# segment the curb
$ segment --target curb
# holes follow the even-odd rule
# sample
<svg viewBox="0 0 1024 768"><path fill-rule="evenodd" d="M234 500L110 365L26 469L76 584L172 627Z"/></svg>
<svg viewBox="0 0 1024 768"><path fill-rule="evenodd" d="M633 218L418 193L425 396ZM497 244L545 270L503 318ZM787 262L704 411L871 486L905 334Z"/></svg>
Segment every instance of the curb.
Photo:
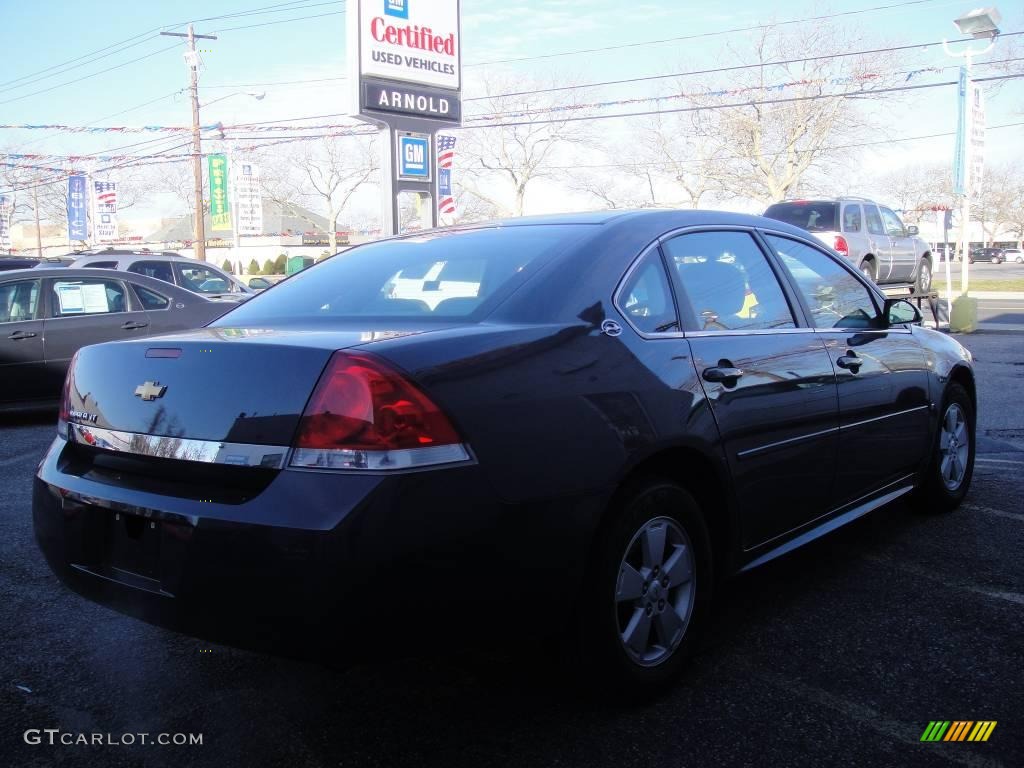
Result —
<svg viewBox="0 0 1024 768"><path fill-rule="evenodd" d="M969 296L975 298L982 300L1019 300L1024 301L1024 291L999 291L981 292L969 291ZM945 289L936 289L939 294L939 300L944 301L946 297ZM957 289L954 289L954 300L960 295Z"/></svg>

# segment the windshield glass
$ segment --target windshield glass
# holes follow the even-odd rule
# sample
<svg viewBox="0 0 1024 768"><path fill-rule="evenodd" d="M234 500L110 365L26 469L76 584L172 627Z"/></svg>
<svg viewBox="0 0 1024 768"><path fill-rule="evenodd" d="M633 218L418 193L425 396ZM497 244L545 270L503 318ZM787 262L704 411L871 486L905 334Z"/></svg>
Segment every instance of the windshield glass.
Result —
<svg viewBox="0 0 1024 768"><path fill-rule="evenodd" d="M811 232L838 231L838 214L839 204L834 202L797 201L788 203L779 203L771 206L765 211L765 216L796 226Z"/></svg>
<svg viewBox="0 0 1024 768"><path fill-rule="evenodd" d="M280 320L367 318L459 319L491 309L541 267L577 240L590 225L573 224L493 227L484 229L445 231L364 245L339 254L295 276L273 289L250 300L214 324L220 326L257 325Z"/></svg>

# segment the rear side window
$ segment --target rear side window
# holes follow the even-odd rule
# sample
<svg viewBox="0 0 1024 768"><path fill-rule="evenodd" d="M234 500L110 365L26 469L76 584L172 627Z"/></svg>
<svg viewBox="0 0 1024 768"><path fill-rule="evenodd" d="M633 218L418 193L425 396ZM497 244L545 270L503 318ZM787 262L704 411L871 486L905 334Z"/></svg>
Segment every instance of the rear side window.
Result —
<svg viewBox="0 0 1024 768"><path fill-rule="evenodd" d="M748 232L721 231L684 234L665 243L665 251L676 270L681 288L689 300L699 330L713 331L778 329L795 327L793 316L782 289L763 252Z"/></svg>
<svg viewBox="0 0 1024 768"><path fill-rule="evenodd" d="M125 288L119 281L92 279L57 280L53 281L53 316L58 317L91 314L115 313L127 311L128 305Z"/></svg>
<svg viewBox="0 0 1024 768"><path fill-rule="evenodd" d="M784 222L811 232L839 231L838 223L839 209L839 203L826 201L818 202L810 202L799 201L795 202L779 203L769 207L764 214L767 217Z"/></svg>
<svg viewBox="0 0 1024 768"><path fill-rule="evenodd" d="M231 311L217 325L255 324L277 320L303 320L361 318L461 319L492 308L544 266L594 230L588 224L508 226L437 232L360 246L337 255L298 274Z"/></svg>
<svg viewBox="0 0 1024 768"><path fill-rule="evenodd" d="M617 300L619 308L637 329L645 333L661 333L678 329L678 323L670 286L658 251L654 250L644 257L632 272L618 294Z"/></svg>
<svg viewBox="0 0 1024 768"><path fill-rule="evenodd" d="M98 261L94 262L89 262L82 265L83 267L90 268L116 269L118 265L116 261Z"/></svg>
<svg viewBox="0 0 1024 768"><path fill-rule="evenodd" d="M867 229L870 234L881 235L885 235L886 231L879 213L877 207L870 205L865 205L864 207Z"/></svg>
<svg viewBox="0 0 1024 768"><path fill-rule="evenodd" d="M155 310L166 309L170 303L168 298L147 288L133 284L133 287L141 303L146 310Z"/></svg>
<svg viewBox="0 0 1024 768"><path fill-rule="evenodd" d="M11 282L0 285L0 323L16 322L35 319L38 305L39 289L39 281L35 280Z"/></svg>
<svg viewBox="0 0 1024 768"><path fill-rule="evenodd" d="M862 217L861 206L858 204L849 204L843 207L843 226L842 231L845 233L856 233L861 231L862 227Z"/></svg>
<svg viewBox="0 0 1024 768"><path fill-rule="evenodd" d="M174 280L170 262L154 260L152 261L138 261L130 265L127 271L138 274L161 280L165 282L173 283Z"/></svg>

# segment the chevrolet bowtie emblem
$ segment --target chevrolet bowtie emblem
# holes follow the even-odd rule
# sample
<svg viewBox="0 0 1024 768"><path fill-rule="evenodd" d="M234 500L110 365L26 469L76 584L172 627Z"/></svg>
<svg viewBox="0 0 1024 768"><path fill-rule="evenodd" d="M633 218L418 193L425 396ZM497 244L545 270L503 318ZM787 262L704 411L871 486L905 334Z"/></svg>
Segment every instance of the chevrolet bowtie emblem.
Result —
<svg viewBox="0 0 1024 768"><path fill-rule="evenodd" d="M165 385L160 385L159 382L152 382L148 381L134 389L134 394L145 401L151 401L163 396L167 388Z"/></svg>

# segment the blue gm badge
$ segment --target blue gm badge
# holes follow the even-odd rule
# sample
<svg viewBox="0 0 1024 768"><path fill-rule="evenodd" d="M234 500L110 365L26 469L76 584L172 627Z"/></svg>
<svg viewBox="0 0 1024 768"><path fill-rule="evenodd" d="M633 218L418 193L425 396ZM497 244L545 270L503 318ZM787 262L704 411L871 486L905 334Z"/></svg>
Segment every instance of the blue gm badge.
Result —
<svg viewBox="0 0 1024 768"><path fill-rule="evenodd" d="M418 135L399 135L397 151L398 157L398 179L429 181L431 177L430 140L428 136Z"/></svg>
<svg viewBox="0 0 1024 768"><path fill-rule="evenodd" d="M403 19L408 19L408 0L384 0L384 14Z"/></svg>

